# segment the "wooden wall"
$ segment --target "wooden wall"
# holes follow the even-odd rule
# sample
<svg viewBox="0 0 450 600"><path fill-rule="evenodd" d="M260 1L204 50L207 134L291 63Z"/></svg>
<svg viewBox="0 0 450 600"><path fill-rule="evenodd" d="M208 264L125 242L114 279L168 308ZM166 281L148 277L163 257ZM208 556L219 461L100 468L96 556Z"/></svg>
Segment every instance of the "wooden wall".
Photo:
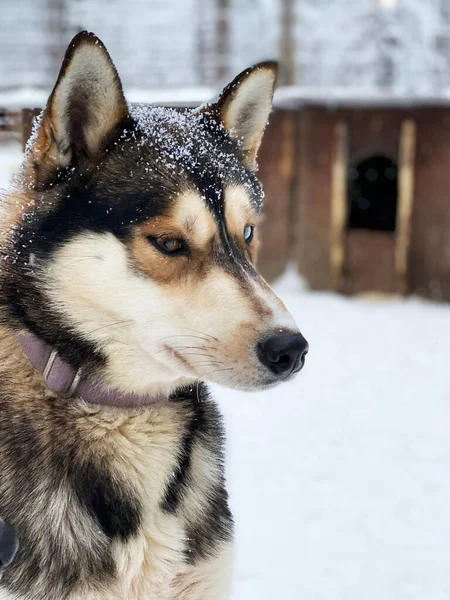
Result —
<svg viewBox="0 0 450 600"><path fill-rule="evenodd" d="M427 109L417 113L417 146L414 209L413 207L411 246L409 260L409 275L410 291L433 299L450 301L450 109Z"/></svg>

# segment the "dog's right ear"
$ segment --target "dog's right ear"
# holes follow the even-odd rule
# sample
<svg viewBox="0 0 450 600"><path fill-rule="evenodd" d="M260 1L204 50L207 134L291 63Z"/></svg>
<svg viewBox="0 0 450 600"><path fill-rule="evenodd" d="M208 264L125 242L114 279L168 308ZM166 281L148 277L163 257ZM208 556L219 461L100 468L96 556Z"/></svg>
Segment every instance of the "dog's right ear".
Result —
<svg viewBox="0 0 450 600"><path fill-rule="evenodd" d="M57 167L64 167L74 162L95 158L119 126L128 116L128 110L118 73L104 45L94 34L83 31L74 37L68 48L55 86L50 96L42 117L34 150L36 159Z"/></svg>
<svg viewBox="0 0 450 600"><path fill-rule="evenodd" d="M251 170L257 170L256 158L268 120L271 110L277 75L278 65L273 61L266 61L249 68L238 75L222 92L217 102L201 108L200 112L220 122L231 137L239 141L243 154L244 164Z"/></svg>

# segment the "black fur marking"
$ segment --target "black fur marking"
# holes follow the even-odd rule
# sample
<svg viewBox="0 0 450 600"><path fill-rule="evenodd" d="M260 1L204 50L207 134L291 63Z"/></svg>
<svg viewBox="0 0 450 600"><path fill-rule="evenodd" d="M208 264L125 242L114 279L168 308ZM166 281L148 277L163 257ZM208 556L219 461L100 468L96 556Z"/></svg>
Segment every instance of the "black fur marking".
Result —
<svg viewBox="0 0 450 600"><path fill-rule="evenodd" d="M188 484L189 471L191 464L191 453L193 445L199 434L207 429L208 424L205 417L204 407L202 403L208 396L206 385L202 383L197 385L188 387L178 391L171 400L174 401L181 401L189 403L192 407L194 412L187 426L182 440L178 457L178 463L172 480L168 487L164 498L161 507L165 512L175 514L186 489Z"/></svg>
<svg viewBox="0 0 450 600"><path fill-rule="evenodd" d="M221 473L215 483L208 492L204 510L199 523L198 516L185 524L188 543L186 550L186 563L193 564L215 555L220 545L231 541L234 527L231 513L228 506L228 495L225 488L225 481L223 473L224 465L224 433L221 416L216 405L210 401L207 386L202 383L197 386L191 386L177 392L172 401L182 401L190 405L194 412L187 428L179 458L174 480L169 484L162 506L163 510L172 514L176 514L184 497L192 491L195 485L190 473L191 467L191 454L194 443L202 446L205 455L209 455L214 462L219 461Z"/></svg>
<svg viewBox="0 0 450 600"><path fill-rule="evenodd" d="M131 491L127 491L126 486L118 481L112 479L111 474L107 467L102 467L91 460L83 465L78 472L73 473L73 485L80 502L98 523L102 531L110 540L119 539L124 542L137 533L141 522L142 509L140 503Z"/></svg>
<svg viewBox="0 0 450 600"><path fill-rule="evenodd" d="M165 496L161 505L162 510L175 515L187 484L187 478L191 462L191 452L195 434L195 417L193 417L185 435L182 441L178 459L178 464L174 472L173 478L167 489Z"/></svg>
<svg viewBox="0 0 450 600"><path fill-rule="evenodd" d="M203 414L202 425L198 430L198 436L197 441L207 453L218 458L221 469L220 475L217 481L208 491L208 502L200 520L188 523L186 532L189 543L187 554L187 561L191 564L195 564L216 554L218 547L231 541L233 537L234 527L233 518L228 505L228 494L226 490L224 472L224 445L225 437L222 417L215 402L207 401L207 395L201 403Z"/></svg>
<svg viewBox="0 0 450 600"><path fill-rule="evenodd" d="M222 484L210 490L208 509L203 513L201 522L190 523L187 527L186 532L189 543L186 557L188 564L195 564L210 557L215 555L219 546L232 541L234 528L232 515L228 506L228 494L222 481Z"/></svg>
<svg viewBox="0 0 450 600"><path fill-rule="evenodd" d="M102 532L95 533L98 527L93 519L93 532L87 548L84 539L79 538L76 548L64 542L64 531L75 538L83 534L70 526L63 513L59 530L55 526L51 509L52 502L61 500L61 490L69 491L70 472L75 473L78 469L77 484L81 488L86 484L80 474L80 468L70 449L74 446L78 448L79 440L67 433L71 429L64 414L51 406L37 402L35 408L27 412L21 411L13 396L5 394L5 389L13 384L3 379L0 394L0 438L2 442L0 449L0 512L16 529L20 542L19 551L14 561L5 571L1 584L7 590L29 600L43 600L49 598L67 598L80 582L88 581L94 586L114 576L115 568L110 549ZM66 495L68 513L73 511L73 495ZM95 476L94 471L90 470L88 475ZM39 593L36 586L40 580Z"/></svg>

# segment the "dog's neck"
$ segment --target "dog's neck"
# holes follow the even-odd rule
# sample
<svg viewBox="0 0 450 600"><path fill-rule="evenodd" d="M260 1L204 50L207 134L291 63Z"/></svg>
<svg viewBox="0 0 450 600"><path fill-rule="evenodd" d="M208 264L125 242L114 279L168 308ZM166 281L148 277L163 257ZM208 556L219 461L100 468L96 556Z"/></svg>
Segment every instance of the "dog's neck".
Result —
<svg viewBox="0 0 450 600"><path fill-rule="evenodd" d="M137 394L114 389L98 381L84 377L81 369L77 370L59 356L56 350L34 334L28 332L16 334L25 353L33 365L42 375L47 388L52 392L63 398L79 397L89 403L117 407L137 407L155 404L166 401L168 396L161 394Z"/></svg>

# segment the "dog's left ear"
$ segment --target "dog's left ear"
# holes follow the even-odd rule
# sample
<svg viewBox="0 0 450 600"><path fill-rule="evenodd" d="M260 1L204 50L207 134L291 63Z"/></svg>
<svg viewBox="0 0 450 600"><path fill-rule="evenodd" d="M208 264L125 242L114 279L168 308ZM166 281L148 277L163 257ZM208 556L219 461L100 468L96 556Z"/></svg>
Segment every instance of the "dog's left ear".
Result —
<svg viewBox="0 0 450 600"><path fill-rule="evenodd" d="M244 162L249 169L253 170L257 168L256 159L266 125L271 111L277 75L278 66L276 62L270 61L260 63L242 72L225 88L216 104L221 121L231 136L241 141L245 157Z"/></svg>
<svg viewBox="0 0 450 600"><path fill-rule="evenodd" d="M84 31L75 36L68 48L55 86L50 96L42 118L35 147L40 159L54 166L67 166L71 163L94 158L101 150L111 135L128 116L128 110L117 71L104 45L94 34Z"/></svg>

